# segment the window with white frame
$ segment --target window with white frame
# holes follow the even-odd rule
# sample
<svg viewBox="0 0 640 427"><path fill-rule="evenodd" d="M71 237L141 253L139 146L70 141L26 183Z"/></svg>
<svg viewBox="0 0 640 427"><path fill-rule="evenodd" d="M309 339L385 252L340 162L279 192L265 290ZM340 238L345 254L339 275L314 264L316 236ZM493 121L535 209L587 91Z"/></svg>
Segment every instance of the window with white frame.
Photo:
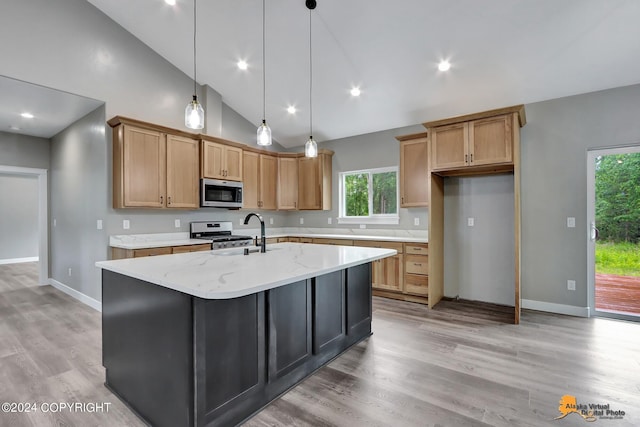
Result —
<svg viewBox="0 0 640 427"><path fill-rule="evenodd" d="M343 172L339 174L339 223L378 224L399 224L398 171L397 166L396 167L382 168Z"/></svg>

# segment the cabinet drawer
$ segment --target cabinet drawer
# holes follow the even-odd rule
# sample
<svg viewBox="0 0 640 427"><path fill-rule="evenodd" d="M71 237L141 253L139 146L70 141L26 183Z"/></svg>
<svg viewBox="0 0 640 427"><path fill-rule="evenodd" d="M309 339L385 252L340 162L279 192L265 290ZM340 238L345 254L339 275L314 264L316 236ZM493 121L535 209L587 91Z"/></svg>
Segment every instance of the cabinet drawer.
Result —
<svg viewBox="0 0 640 427"><path fill-rule="evenodd" d="M428 256L414 255L406 255L405 260L405 272L409 274L413 274L428 275Z"/></svg>
<svg viewBox="0 0 640 427"><path fill-rule="evenodd" d="M351 246L353 245L353 241L352 240L342 239L332 239L318 238L314 238L312 243L318 244L339 245L347 246Z"/></svg>
<svg viewBox="0 0 640 427"><path fill-rule="evenodd" d="M375 241L364 240L357 240L353 242L354 246L369 247L381 248L390 249L395 249L399 253L403 253L403 244L400 242Z"/></svg>
<svg viewBox="0 0 640 427"><path fill-rule="evenodd" d="M289 237L287 240L288 242L299 243L301 242L301 239L296 237Z"/></svg>
<svg viewBox="0 0 640 427"><path fill-rule="evenodd" d="M420 275L406 274L404 279L404 289L406 293L418 295L427 296L428 294L428 276L424 275Z"/></svg>
<svg viewBox="0 0 640 427"><path fill-rule="evenodd" d="M211 244L198 244L196 245L188 245L172 247L172 253L174 254L181 253L185 253L201 251L207 251L211 250Z"/></svg>
<svg viewBox="0 0 640 427"><path fill-rule="evenodd" d="M409 254L424 255L428 255L428 244L411 244L407 243L406 245L405 243L405 253Z"/></svg>
<svg viewBox="0 0 640 427"><path fill-rule="evenodd" d="M134 258L141 257L171 254L173 249L170 247L159 247L157 248L136 249L133 254Z"/></svg>
<svg viewBox="0 0 640 427"><path fill-rule="evenodd" d="M311 238L306 238L300 237L302 238L298 238L300 239L300 243L313 243L313 239Z"/></svg>

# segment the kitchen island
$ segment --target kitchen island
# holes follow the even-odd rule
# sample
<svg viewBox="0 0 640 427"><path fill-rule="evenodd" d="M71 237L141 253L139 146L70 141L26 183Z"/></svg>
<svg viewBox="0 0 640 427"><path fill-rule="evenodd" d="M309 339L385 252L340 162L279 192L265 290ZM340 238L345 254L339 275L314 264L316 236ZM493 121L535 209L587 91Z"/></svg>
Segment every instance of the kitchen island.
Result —
<svg viewBox="0 0 640 427"><path fill-rule="evenodd" d="M396 251L388 249L289 243L269 245L266 253L255 253L245 256L242 249L222 250L100 262L95 264L102 269L103 364L106 369L106 385L148 423L154 426L186 426L235 425L246 419L350 347L371 334L371 261L395 255Z"/></svg>

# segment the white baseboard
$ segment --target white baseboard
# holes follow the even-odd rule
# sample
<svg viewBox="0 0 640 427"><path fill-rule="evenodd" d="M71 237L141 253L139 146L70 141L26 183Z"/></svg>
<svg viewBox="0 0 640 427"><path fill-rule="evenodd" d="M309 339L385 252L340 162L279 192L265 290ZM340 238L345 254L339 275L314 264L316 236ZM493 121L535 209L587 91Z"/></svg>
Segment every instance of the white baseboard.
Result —
<svg viewBox="0 0 640 427"><path fill-rule="evenodd" d="M0 259L0 265L7 264L23 263L30 262L37 262L39 261L39 257L27 257L23 258L4 259Z"/></svg>
<svg viewBox="0 0 640 427"><path fill-rule="evenodd" d="M589 317L590 311L589 307L581 307L547 302L522 299L521 302L521 308L554 313L582 317Z"/></svg>
<svg viewBox="0 0 640 427"><path fill-rule="evenodd" d="M54 279L50 278L49 277L48 281L50 285L74 298L96 310L101 312L101 302L94 299Z"/></svg>

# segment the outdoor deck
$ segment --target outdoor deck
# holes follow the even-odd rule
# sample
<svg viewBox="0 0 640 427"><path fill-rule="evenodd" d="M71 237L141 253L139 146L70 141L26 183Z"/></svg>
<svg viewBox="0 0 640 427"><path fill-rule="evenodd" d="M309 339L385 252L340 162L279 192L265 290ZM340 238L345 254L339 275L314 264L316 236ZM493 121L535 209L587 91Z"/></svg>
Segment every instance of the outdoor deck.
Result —
<svg viewBox="0 0 640 427"><path fill-rule="evenodd" d="M628 314L640 315L640 277L621 276L602 274L596 274L596 291L595 293L597 310L610 311Z"/></svg>

